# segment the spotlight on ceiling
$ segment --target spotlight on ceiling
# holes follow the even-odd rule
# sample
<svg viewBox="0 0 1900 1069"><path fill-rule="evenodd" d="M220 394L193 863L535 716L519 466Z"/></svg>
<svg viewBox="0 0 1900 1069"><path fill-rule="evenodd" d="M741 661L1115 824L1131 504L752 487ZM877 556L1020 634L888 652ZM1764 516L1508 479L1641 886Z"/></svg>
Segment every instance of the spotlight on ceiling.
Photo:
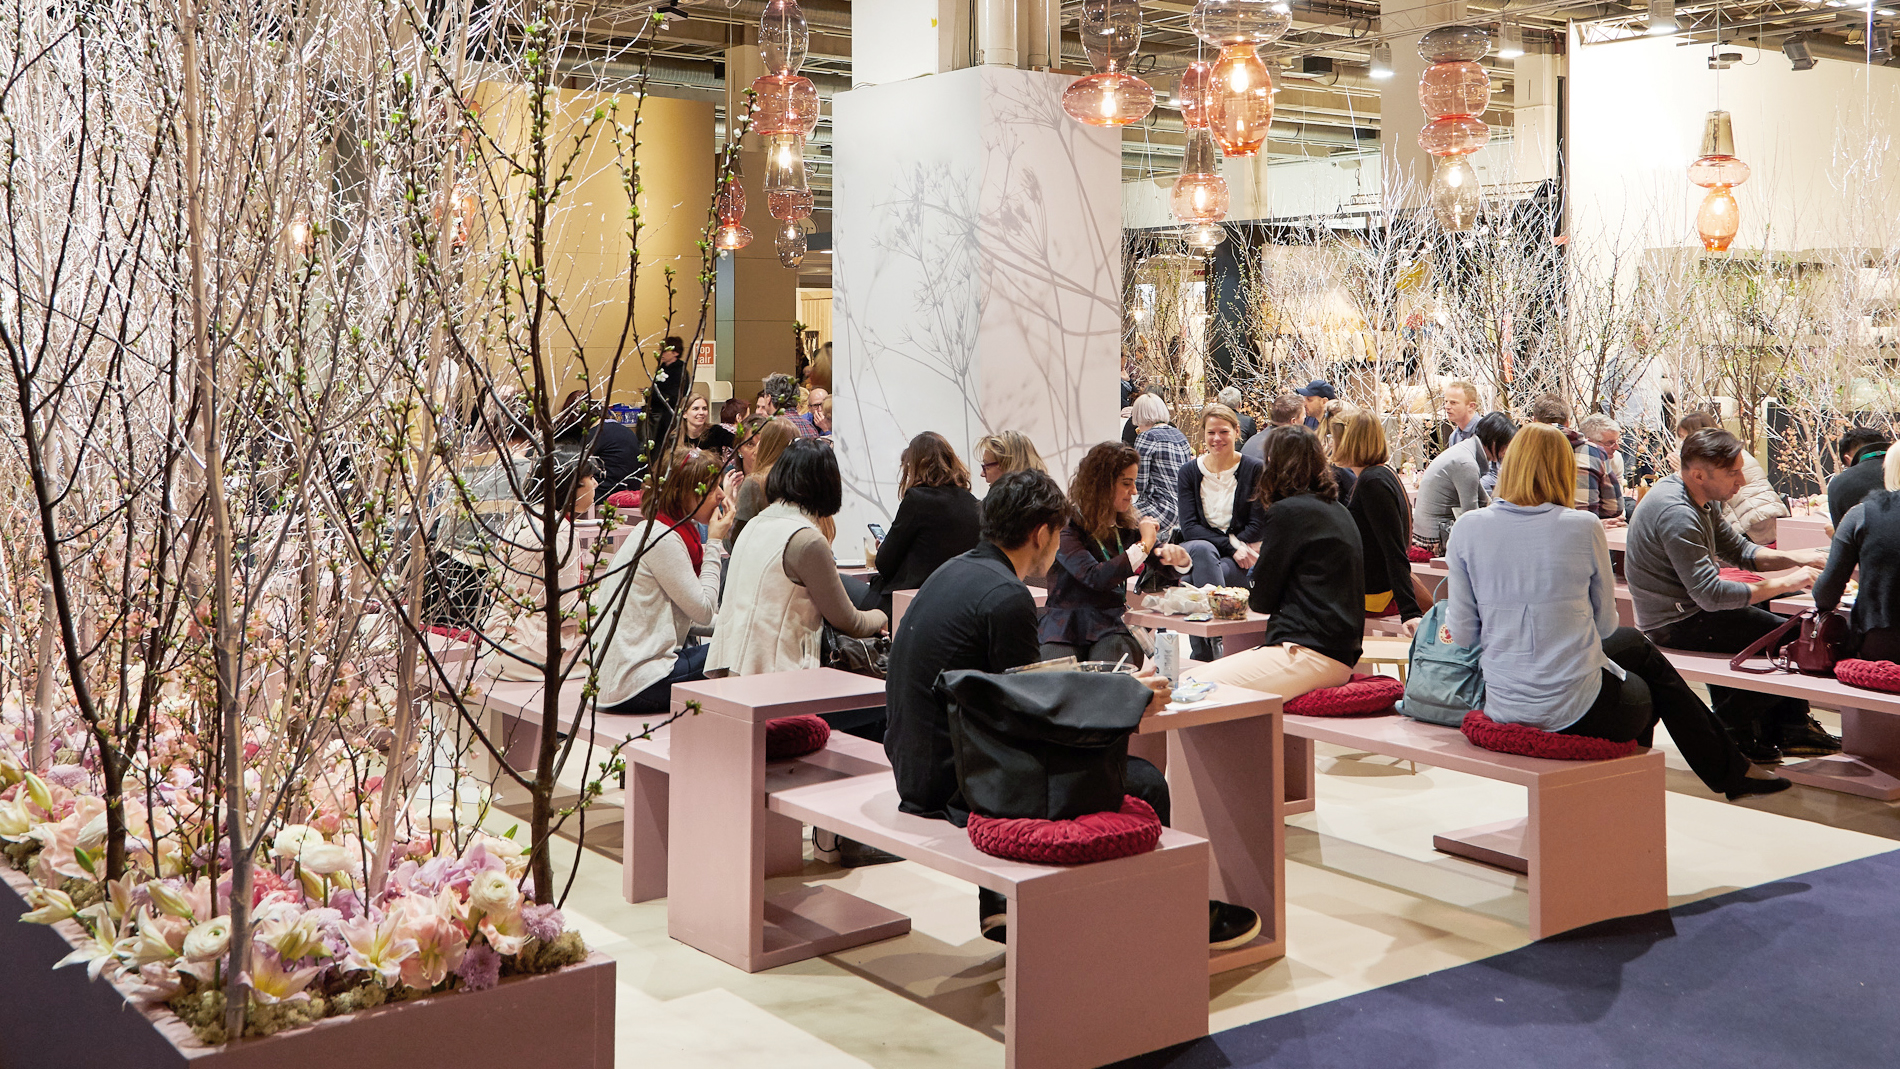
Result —
<svg viewBox="0 0 1900 1069"><path fill-rule="evenodd" d="M1722 51L1720 45L1712 45L1707 62L1708 70L1726 70L1743 60L1742 53L1735 51Z"/></svg>
<svg viewBox="0 0 1900 1069"><path fill-rule="evenodd" d="M1799 37L1790 37L1783 42L1782 49L1794 71L1804 71L1812 69L1816 64L1807 42Z"/></svg>
<svg viewBox="0 0 1900 1069"><path fill-rule="evenodd" d="M1392 50L1389 43L1381 42L1374 45L1371 51L1369 76L1375 79L1389 79L1395 74L1392 65Z"/></svg>
<svg viewBox="0 0 1900 1069"><path fill-rule="evenodd" d="M1869 39L1868 55L1870 62L1881 64L1888 63L1893 57L1892 45L1893 37L1892 28L1883 26L1872 27Z"/></svg>
<svg viewBox="0 0 1900 1069"><path fill-rule="evenodd" d="M1524 54L1522 28L1512 22L1505 21L1500 24L1498 41L1497 56L1502 59L1512 59L1520 57Z"/></svg>
<svg viewBox="0 0 1900 1069"><path fill-rule="evenodd" d="M1675 14L1675 0L1648 0L1647 34L1654 36L1658 36L1676 33L1680 27Z"/></svg>

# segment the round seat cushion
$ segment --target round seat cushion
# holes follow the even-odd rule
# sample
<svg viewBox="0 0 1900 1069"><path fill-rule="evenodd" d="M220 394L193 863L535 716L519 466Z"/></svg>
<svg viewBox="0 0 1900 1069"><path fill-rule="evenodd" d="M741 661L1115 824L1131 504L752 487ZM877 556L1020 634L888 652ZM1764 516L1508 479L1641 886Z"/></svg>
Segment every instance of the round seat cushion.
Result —
<svg viewBox="0 0 1900 1069"><path fill-rule="evenodd" d="M1764 578L1761 574L1744 569L1733 567L1725 567L1718 570L1719 578L1729 581L1747 584L1754 584L1762 582Z"/></svg>
<svg viewBox="0 0 1900 1069"><path fill-rule="evenodd" d="M1466 714L1460 729L1474 745L1497 752L1533 757L1567 760L1601 760L1627 756L1636 752L1639 747L1634 740L1620 743L1593 737L1550 732L1524 725L1495 722L1478 710Z"/></svg>
<svg viewBox="0 0 1900 1069"><path fill-rule="evenodd" d="M787 760L807 755L825 747L831 734L831 726L818 715L806 715L777 718L766 722L766 760L771 761Z"/></svg>
<svg viewBox="0 0 1900 1069"><path fill-rule="evenodd" d="M607 503L617 509L628 510L639 509L642 499L642 492L637 490L622 490L607 496Z"/></svg>
<svg viewBox="0 0 1900 1069"><path fill-rule="evenodd" d="M1286 702L1284 708L1287 713L1310 716L1339 716L1395 713L1395 703L1404 695L1404 684L1396 678L1379 675L1355 674L1347 684L1312 691Z"/></svg>
<svg viewBox="0 0 1900 1069"><path fill-rule="evenodd" d="M1835 664L1835 675L1838 680L1852 686L1890 693L1900 693L1900 663L1883 660L1845 659Z"/></svg>
<svg viewBox="0 0 1900 1069"><path fill-rule="evenodd" d="M1434 558L1431 551L1425 547L1414 544L1408 547L1407 554L1409 561L1415 563L1428 563Z"/></svg>
<svg viewBox="0 0 1900 1069"><path fill-rule="evenodd" d="M1023 818L993 818L971 813L966 830L972 845L986 854L1011 860L1043 864L1080 864L1136 855L1155 849L1163 829L1153 809L1140 799L1125 795L1121 811L1090 814L1070 820L1050 820Z"/></svg>
<svg viewBox="0 0 1900 1069"><path fill-rule="evenodd" d="M428 633L446 637L458 642L473 642L477 639L474 630L437 624L426 627Z"/></svg>

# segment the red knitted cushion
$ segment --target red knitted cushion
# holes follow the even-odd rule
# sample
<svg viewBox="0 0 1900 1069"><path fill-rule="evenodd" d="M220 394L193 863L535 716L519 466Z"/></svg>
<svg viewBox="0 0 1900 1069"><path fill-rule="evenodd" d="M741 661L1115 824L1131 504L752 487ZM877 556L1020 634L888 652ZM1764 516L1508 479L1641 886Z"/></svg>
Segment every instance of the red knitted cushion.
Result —
<svg viewBox="0 0 1900 1069"><path fill-rule="evenodd" d="M1724 580L1747 584L1753 584L1762 582L1764 577L1757 573L1738 568L1729 567L1719 569L1719 577Z"/></svg>
<svg viewBox="0 0 1900 1069"><path fill-rule="evenodd" d="M830 725L816 714L778 718L766 722L766 760L771 761L786 760L804 756L827 746L831 730Z"/></svg>
<svg viewBox="0 0 1900 1069"><path fill-rule="evenodd" d="M642 500L642 492L638 490L621 490L608 496L607 503L618 509L629 510L639 508Z"/></svg>
<svg viewBox="0 0 1900 1069"><path fill-rule="evenodd" d="M1592 737L1551 732L1523 725L1495 722L1478 710L1466 714L1460 729L1473 744L1492 751L1533 757L1567 760L1600 760L1627 756L1637 751L1638 745L1634 740L1621 743Z"/></svg>
<svg viewBox="0 0 1900 1069"><path fill-rule="evenodd" d="M1151 806L1134 796L1125 796L1121 811L1090 814L1071 820L1049 820L1022 818L991 818L972 813L966 827L972 845L984 853L1012 860L1045 864L1078 864L1130 856L1154 850L1161 836L1162 826Z"/></svg>
<svg viewBox="0 0 1900 1069"><path fill-rule="evenodd" d="M1882 660L1846 659L1835 663L1835 675L1838 680L1852 686L1892 693L1900 693L1900 663Z"/></svg>
<svg viewBox="0 0 1900 1069"><path fill-rule="evenodd" d="M1347 684L1312 691L1286 702L1283 709L1288 713L1312 716L1337 716L1394 713L1394 704L1404 695L1404 684L1399 680L1388 676L1355 674Z"/></svg>
<svg viewBox="0 0 1900 1069"><path fill-rule="evenodd" d="M1432 552L1425 547L1414 544L1408 547L1407 554L1409 561L1416 563L1429 563L1433 558Z"/></svg>
<svg viewBox="0 0 1900 1069"><path fill-rule="evenodd" d="M463 628L457 628L441 625L432 625L426 628L427 632L446 637L456 641L465 642L475 642L476 635L474 631Z"/></svg>

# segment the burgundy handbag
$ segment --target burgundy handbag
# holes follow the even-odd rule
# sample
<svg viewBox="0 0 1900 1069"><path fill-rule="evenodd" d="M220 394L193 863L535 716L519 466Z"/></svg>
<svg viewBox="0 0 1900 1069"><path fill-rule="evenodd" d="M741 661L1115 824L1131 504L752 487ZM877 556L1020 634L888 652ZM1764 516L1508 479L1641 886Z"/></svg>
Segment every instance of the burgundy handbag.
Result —
<svg viewBox="0 0 1900 1069"><path fill-rule="evenodd" d="M1776 670L1818 676L1833 676L1835 663L1842 657L1850 632L1848 618L1837 610L1822 614L1812 610L1806 610L1789 619L1779 627L1758 639L1729 660L1731 670L1755 674L1768 674ZM1758 654L1764 654L1770 663L1768 668L1745 667L1744 662Z"/></svg>

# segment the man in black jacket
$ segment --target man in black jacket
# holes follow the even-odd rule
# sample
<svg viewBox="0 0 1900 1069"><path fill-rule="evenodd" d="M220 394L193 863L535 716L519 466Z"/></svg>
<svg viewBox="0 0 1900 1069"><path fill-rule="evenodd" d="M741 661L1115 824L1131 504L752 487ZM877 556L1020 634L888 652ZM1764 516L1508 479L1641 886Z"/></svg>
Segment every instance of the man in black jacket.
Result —
<svg viewBox="0 0 1900 1069"><path fill-rule="evenodd" d="M983 503L982 542L974 549L944 563L926 581L903 616L888 661L886 750L892 764L902 811L965 826L970 815L958 784L946 705L936 692L937 678L947 670L970 670L998 673L1032 663L1039 659L1036 607L1024 579L1045 573L1055 556L1070 509L1060 487L1043 471L1027 470L1007 474L991 485ZM1218 949L1246 944L1259 932L1259 916L1246 908L1212 901L1210 905L1210 945ZM1170 813L1167 781L1151 762L1130 757L1125 776L1124 791L1148 803L1165 824ZM1005 942L1005 900L985 890L978 899L984 936ZM1168 683L1159 676L1139 677L1155 691L1149 712L1158 712L1168 701Z"/></svg>
<svg viewBox="0 0 1900 1069"><path fill-rule="evenodd" d="M1844 433L1839 442L1839 454L1843 467L1827 484L1828 506L1832 525L1839 527L1849 509L1861 501L1872 491L1883 488L1882 464L1891 444L1886 436L1871 428L1855 427Z"/></svg>
<svg viewBox="0 0 1900 1069"><path fill-rule="evenodd" d="M663 452L672 445L674 429L686 405L695 370L684 358L684 342L679 336L667 336L662 344L652 382L645 394L641 418L647 465L661 463Z"/></svg>

